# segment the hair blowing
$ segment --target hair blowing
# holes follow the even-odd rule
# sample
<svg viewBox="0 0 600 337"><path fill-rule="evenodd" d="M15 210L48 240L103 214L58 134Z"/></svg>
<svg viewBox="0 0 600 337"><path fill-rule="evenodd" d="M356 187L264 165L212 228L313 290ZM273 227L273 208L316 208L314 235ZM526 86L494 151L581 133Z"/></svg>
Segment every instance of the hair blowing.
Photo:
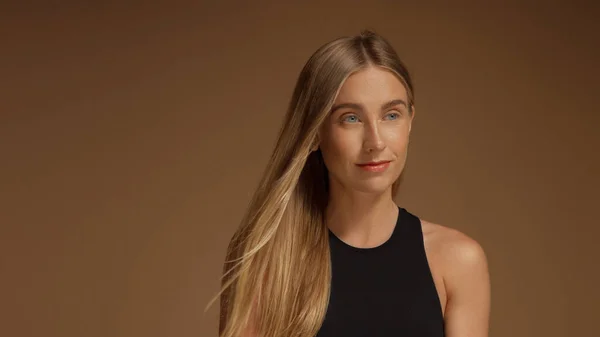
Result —
<svg viewBox="0 0 600 337"><path fill-rule="evenodd" d="M240 224L228 246L220 295L219 337L312 337L317 333L323 321L328 303L331 277L328 232L324 219L329 193L328 175L320 150L311 151L316 144L318 131L327 116L344 81L353 73L368 66L381 67L395 74L406 88L411 114L414 101L412 84L408 71L388 41L371 31L365 30L358 35L338 38L323 45L310 57L300 73L270 160ZM392 185L392 195L396 195L399 179Z"/></svg>

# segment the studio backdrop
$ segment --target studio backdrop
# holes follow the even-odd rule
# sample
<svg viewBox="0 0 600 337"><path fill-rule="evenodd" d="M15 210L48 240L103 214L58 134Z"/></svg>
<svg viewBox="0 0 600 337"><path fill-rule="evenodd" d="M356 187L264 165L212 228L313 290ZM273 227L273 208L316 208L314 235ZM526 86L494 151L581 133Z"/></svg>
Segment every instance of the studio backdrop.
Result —
<svg viewBox="0 0 600 337"><path fill-rule="evenodd" d="M456 228L477 240L487 252L492 290L490 336L532 337L597 336L600 296L598 196L600 171L598 90L600 25L597 5L566 1L512 5L505 2L435 3L389 1L217 2L59 2L15 3L0 10L1 61L0 84L0 336L89 337L217 336L217 304L204 313L205 304L217 293L225 250L266 165L298 75L305 61L317 47L339 36L357 34L363 27L372 29L390 40L411 72L415 86L416 111L404 180L397 198L398 204L427 220Z"/></svg>

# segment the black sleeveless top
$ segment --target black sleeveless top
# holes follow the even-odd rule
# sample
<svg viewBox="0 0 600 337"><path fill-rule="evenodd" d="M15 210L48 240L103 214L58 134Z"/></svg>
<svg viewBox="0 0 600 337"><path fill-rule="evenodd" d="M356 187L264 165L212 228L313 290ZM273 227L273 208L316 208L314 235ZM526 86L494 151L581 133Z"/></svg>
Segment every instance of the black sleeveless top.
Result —
<svg viewBox="0 0 600 337"><path fill-rule="evenodd" d="M426 256L420 219L399 206L399 213L395 227L391 236L385 243L373 248L357 248L344 243L330 231L330 241L332 276L330 297L325 319L316 337L382 337L386 336L403 337L444 337L444 322L440 302Z"/></svg>

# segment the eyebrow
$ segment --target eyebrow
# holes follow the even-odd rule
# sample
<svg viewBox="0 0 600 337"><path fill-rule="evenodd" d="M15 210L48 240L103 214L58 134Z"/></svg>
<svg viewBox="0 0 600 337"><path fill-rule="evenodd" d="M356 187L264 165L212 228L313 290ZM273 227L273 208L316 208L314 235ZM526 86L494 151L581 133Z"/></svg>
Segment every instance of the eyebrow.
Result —
<svg viewBox="0 0 600 337"><path fill-rule="evenodd" d="M352 108L358 110L364 110L364 106L360 104L354 103L341 103L336 105L331 109L331 113L332 113L339 109L344 108ZM406 107L408 107L405 101L401 99L395 99L385 103L381 105L381 110L384 110L397 105L403 105Z"/></svg>

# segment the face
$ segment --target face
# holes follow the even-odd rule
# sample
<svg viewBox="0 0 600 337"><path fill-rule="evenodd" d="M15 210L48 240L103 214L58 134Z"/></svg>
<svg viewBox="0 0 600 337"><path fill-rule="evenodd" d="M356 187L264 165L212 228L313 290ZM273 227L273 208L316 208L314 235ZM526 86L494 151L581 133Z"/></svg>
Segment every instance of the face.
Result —
<svg viewBox="0 0 600 337"><path fill-rule="evenodd" d="M404 85L393 73L381 68L369 67L353 74L346 80L341 88L330 113L319 133L319 147L330 176L331 184L347 189L370 193L382 193L388 191L401 174L405 164L411 126L413 115L409 114L407 95Z"/></svg>

